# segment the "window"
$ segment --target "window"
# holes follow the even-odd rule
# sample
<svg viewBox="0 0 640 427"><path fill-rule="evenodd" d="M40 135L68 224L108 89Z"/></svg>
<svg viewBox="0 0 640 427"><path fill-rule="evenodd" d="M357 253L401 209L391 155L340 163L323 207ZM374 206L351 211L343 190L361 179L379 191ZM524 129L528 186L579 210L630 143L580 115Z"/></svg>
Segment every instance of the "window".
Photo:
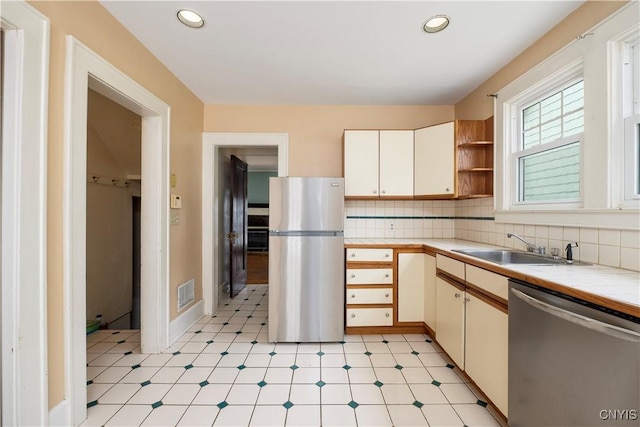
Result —
<svg viewBox="0 0 640 427"><path fill-rule="evenodd" d="M519 137L515 139L516 146L513 152L513 167L516 172L517 203L540 203L575 202L580 200L580 176L581 164L580 157L581 143L584 130L584 80L580 78L571 80L560 88L544 94L542 98L519 109Z"/></svg>

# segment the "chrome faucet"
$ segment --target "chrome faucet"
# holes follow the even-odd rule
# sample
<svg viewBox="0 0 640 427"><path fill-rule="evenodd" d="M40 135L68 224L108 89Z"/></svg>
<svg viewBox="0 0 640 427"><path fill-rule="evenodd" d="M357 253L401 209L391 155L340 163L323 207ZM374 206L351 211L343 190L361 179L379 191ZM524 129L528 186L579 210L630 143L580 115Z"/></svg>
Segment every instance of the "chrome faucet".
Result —
<svg viewBox="0 0 640 427"><path fill-rule="evenodd" d="M539 254L545 254L547 249L543 246L537 247L533 244L529 242L517 234L507 233L507 238L515 237L516 238L523 242L526 246L526 250L529 252L535 252Z"/></svg>

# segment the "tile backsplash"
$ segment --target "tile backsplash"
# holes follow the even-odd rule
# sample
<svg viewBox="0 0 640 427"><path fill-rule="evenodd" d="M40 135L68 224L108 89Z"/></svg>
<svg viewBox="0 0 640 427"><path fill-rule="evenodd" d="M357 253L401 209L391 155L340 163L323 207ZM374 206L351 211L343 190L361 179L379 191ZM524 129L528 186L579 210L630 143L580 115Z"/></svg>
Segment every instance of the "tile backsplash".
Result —
<svg viewBox="0 0 640 427"><path fill-rule="evenodd" d="M515 233L539 246L545 246L548 253L552 247L562 250L570 242L576 242L580 245L573 250L574 258L586 262L640 271L640 231L573 227L557 227L553 226L498 223L494 221L493 198L481 198L483 199L418 201L346 201L345 237L352 238L455 238L511 248L524 249L524 244L516 239L506 237L506 233Z"/></svg>

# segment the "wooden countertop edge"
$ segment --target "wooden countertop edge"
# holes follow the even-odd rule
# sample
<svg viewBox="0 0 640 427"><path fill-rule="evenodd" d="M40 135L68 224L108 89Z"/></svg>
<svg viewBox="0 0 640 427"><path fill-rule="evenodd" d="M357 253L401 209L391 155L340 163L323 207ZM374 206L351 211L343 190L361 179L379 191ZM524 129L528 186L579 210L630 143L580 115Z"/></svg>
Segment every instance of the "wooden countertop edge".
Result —
<svg viewBox="0 0 640 427"><path fill-rule="evenodd" d="M503 267L503 266L484 261L447 250L435 248L427 244L415 243L402 244L400 243L393 243L391 244L345 244L345 248L369 248L373 247L399 249L415 249L422 248L425 252L431 255L436 254L440 254L510 278L519 280L536 285L587 301L623 313L637 317L640 317L640 307L621 301L613 300L609 298L573 288L554 282L525 274Z"/></svg>

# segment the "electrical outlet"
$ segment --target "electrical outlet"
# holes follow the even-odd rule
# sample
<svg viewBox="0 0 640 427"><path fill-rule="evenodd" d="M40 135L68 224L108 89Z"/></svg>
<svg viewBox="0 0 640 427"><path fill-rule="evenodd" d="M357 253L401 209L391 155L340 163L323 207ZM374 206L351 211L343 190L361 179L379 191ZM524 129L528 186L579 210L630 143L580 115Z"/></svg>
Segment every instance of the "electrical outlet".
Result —
<svg viewBox="0 0 640 427"><path fill-rule="evenodd" d="M388 230L391 231L395 231L395 223L392 221L388 223Z"/></svg>

